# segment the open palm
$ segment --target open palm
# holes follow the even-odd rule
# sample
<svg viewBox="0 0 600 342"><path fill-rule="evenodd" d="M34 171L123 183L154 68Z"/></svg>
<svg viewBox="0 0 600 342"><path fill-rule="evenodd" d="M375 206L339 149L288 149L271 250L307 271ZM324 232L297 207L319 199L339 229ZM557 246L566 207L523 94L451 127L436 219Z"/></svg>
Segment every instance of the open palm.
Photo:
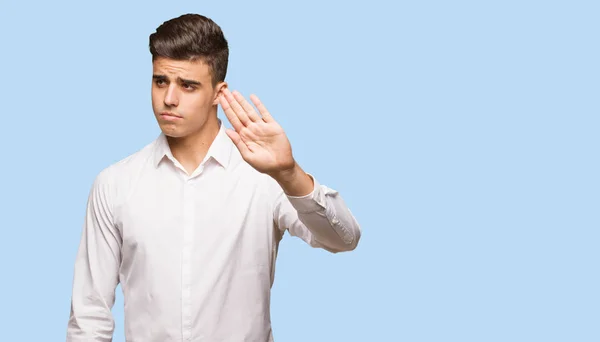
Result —
<svg viewBox="0 0 600 342"><path fill-rule="evenodd" d="M225 89L219 100L226 116L235 130L228 129L226 132L238 149L246 162L260 172L270 174L291 169L295 164L290 143L283 129L273 118L265 107L255 95L251 95L250 99L258 110L258 114L250 103L237 91L231 92Z"/></svg>

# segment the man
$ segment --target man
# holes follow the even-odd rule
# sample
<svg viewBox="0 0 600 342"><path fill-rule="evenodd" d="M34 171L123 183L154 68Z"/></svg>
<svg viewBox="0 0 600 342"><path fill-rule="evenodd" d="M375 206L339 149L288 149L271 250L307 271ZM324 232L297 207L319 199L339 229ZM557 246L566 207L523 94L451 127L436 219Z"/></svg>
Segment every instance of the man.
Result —
<svg viewBox="0 0 600 342"><path fill-rule="evenodd" d="M302 239L312 246L335 252L354 250L360 238L360 227L338 193L320 184L295 162L289 142L283 130L256 96L250 97L257 110L239 93L230 91L225 80L228 57L228 45L219 26L204 16L188 14L165 22L149 37L153 68L152 101L154 114L162 132L157 139L137 152L103 170L96 178L90 193L82 236L75 264L71 311L66 341L111 341L115 325L110 311L114 303L116 286L120 283L124 294L126 339L133 342L206 341L273 341L270 320L270 295L278 246L285 231ZM219 103L234 129L226 129L216 115Z"/></svg>

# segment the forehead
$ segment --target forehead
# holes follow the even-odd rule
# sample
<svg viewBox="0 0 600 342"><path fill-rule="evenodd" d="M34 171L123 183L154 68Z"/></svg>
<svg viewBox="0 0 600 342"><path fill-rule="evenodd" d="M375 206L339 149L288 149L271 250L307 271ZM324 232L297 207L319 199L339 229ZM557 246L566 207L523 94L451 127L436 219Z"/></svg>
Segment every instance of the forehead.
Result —
<svg viewBox="0 0 600 342"><path fill-rule="evenodd" d="M188 61L186 60L177 60L160 57L153 61L153 73L167 76L168 77L177 77L201 80L210 80L210 70L208 65L201 60Z"/></svg>

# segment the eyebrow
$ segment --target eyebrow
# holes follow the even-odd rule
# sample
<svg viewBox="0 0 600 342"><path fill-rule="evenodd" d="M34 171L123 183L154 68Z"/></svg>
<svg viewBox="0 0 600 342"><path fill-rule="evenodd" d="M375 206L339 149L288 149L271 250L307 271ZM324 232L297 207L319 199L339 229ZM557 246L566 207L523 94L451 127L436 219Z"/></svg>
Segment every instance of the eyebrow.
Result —
<svg viewBox="0 0 600 342"><path fill-rule="evenodd" d="M201 82L193 80L188 79L184 79L180 77L176 78L179 82L188 84L193 85L201 85ZM164 75L154 74L153 77L153 79L158 80L168 80L168 77Z"/></svg>

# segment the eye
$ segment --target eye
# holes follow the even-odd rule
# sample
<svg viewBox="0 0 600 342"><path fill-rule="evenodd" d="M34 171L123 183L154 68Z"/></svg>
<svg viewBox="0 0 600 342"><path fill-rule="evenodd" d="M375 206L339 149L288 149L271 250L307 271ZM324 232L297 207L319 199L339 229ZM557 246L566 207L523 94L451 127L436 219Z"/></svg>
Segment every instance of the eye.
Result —
<svg viewBox="0 0 600 342"><path fill-rule="evenodd" d="M185 83L183 83L182 86L184 89L189 90L194 90L195 88L195 87L189 84Z"/></svg>
<svg viewBox="0 0 600 342"><path fill-rule="evenodd" d="M161 86L165 84L165 81L161 79L156 79L155 82L156 85Z"/></svg>

